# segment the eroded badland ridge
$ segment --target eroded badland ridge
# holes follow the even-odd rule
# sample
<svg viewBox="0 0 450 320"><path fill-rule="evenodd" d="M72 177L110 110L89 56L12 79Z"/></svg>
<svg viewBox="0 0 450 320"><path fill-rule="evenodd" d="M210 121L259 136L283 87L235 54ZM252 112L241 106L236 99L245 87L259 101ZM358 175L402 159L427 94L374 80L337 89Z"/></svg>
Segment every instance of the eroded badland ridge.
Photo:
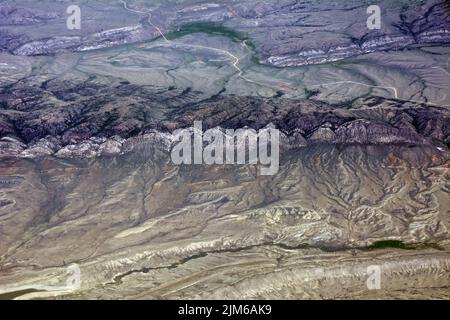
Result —
<svg viewBox="0 0 450 320"><path fill-rule="evenodd" d="M321 1L87 1L88 10L81 3L82 29L66 31L66 1L1 1L0 12L0 298L115 299L175 299L186 298L241 299L280 299L449 298L450 278L450 148L449 4L445 1L381 1L383 24L380 30L366 30L367 4L356 1L329 2ZM175 165L171 158L175 130L192 127L195 121L224 135L227 129L279 129L279 171L269 177L259 174L260 164ZM81 278L80 288L66 289L67 267L77 265ZM367 269L375 266L381 269L381 287L372 291L367 285Z"/></svg>

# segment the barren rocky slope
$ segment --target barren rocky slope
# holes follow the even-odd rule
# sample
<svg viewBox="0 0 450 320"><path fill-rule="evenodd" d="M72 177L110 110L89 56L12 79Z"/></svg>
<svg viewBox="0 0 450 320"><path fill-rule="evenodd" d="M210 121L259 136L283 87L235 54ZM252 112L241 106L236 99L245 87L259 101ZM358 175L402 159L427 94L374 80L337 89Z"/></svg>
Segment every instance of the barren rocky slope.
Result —
<svg viewBox="0 0 450 320"><path fill-rule="evenodd" d="M449 125L447 108L411 106L404 102L380 99L357 100L347 110L312 101L298 101L287 99L259 99L248 97L217 97L176 107L158 109L161 118L157 126L142 115L155 109L134 103L134 109L127 104L115 111L125 118L99 123L104 117L101 95L96 95L94 110L84 110L82 120L59 113L61 120L44 127L39 121L34 127L22 119L2 144L2 166L1 249L2 287L12 290L18 286L39 289L41 284L64 276L65 265L76 263L81 266L83 277L82 290L70 298L171 298L213 296L218 298L307 297L347 298L375 294L364 290L364 268L377 262L372 254L362 249L378 241L389 239L411 244L421 254L416 258L412 252L381 252L390 284L383 289L407 298L409 290L402 283L417 276L417 287L427 292L433 287L449 286L448 228L449 224L448 143ZM190 126L193 119L203 120L207 127L236 128L246 126L258 129L271 123L282 129L283 137L280 172L272 177L259 176L256 166L174 166L169 159L171 129ZM155 104L169 94L184 97L180 92L168 91L145 96ZM118 124L133 122L137 131L124 133ZM45 108L35 108L35 119L48 112ZM324 261L308 258L310 254L323 256ZM79 94L89 90L84 87L73 91ZM124 93L117 87L114 92L122 98ZM336 282L345 287L345 291L336 289ZM42 136L36 133L33 128L41 129ZM265 281L258 280L263 273Z"/></svg>
<svg viewBox="0 0 450 320"><path fill-rule="evenodd" d="M234 30L248 34L249 38L257 45L260 62L276 66L296 66L329 62L378 51L448 44L450 40L449 17L450 6L447 1L377 1L383 12L383 22L381 30L370 30L366 28L367 12L367 4L356 0L341 2L284 0L280 1L243 1L211 2L201 1L197 2L183 1L179 3L167 2L157 3L150 1L89 1L90 10L84 13L87 21L82 30L70 32L53 27L64 26L66 2L55 3L49 0L36 4L31 1L22 0L18 3L3 2L0 7L0 13L3 17L1 24L3 28L1 48L5 51L20 55L36 55L51 54L67 51L84 51L153 39L161 36L160 32L169 33L181 26L193 23L210 23L221 24ZM29 26L35 26L43 31L37 35L35 29L28 29ZM127 10L135 14L135 20L126 15ZM121 17L112 21L110 17L115 15ZM26 26L17 32L16 26ZM123 22L128 22L129 26L123 27ZM97 16L95 22L92 16Z"/></svg>
<svg viewBox="0 0 450 320"><path fill-rule="evenodd" d="M433 146L447 151L450 141L450 116L447 108L438 107L383 98L362 98L344 106L333 106L320 101L277 98L267 98L220 96L202 99L203 95L187 90L182 91L172 88L157 91L151 88L122 83L106 86L90 81L79 83L57 81L43 82L38 88L21 81L0 89L0 115L1 151L3 155L16 155L27 157L43 155L76 156L95 156L100 151L107 153L120 153L126 139L148 133L158 134L162 140L175 129L191 127L195 120L203 121L205 129L218 127L234 129L249 127L257 130L271 124L282 131L286 147L301 147L323 143L336 144L372 144L377 145L404 144Z"/></svg>
<svg viewBox="0 0 450 320"><path fill-rule="evenodd" d="M445 1L379 1L383 14L383 29L369 32L365 26L367 4L360 1L178 1L86 1L82 3L83 29L68 31L65 27L67 1L0 0L0 299L175 299L186 298L243 299L340 299L391 298L450 299L450 151L449 4ZM279 128L281 140L279 173L262 177L258 165L174 165L170 157L174 130L193 126L194 121L202 121L204 129ZM81 288L65 290L68 266L80 266ZM381 289L371 290L367 285L369 266L381 269Z"/></svg>
<svg viewBox="0 0 450 320"><path fill-rule="evenodd" d="M410 268L418 276L417 286L426 288L448 286L448 229L449 225L448 154L440 154L434 148L424 147L347 146L342 148L330 146L311 147L284 155L279 174L272 177L260 177L253 166L175 167L168 162L164 150L156 151L154 141L140 140L129 154L93 160L2 160L2 260L2 288L15 289L18 285L38 289L42 286L65 276L65 264L79 263L83 277L82 289L75 297L108 297L125 298L190 297L206 295L211 290L217 298L258 297L343 297L360 294L365 284L364 268L370 264L392 265L384 272L400 283L411 279ZM361 250L374 242L387 239L398 240L418 246L411 251L371 253ZM310 281L304 272L320 272L321 268L327 270L314 281L337 283L350 286L348 290L329 291L326 284L316 289L305 287L294 289L296 281ZM407 290L404 285L390 284L384 290ZM309 260L309 271L294 271ZM382 260L373 260L379 254L385 255ZM341 271L352 279L342 279ZM266 273L264 283L257 279Z"/></svg>

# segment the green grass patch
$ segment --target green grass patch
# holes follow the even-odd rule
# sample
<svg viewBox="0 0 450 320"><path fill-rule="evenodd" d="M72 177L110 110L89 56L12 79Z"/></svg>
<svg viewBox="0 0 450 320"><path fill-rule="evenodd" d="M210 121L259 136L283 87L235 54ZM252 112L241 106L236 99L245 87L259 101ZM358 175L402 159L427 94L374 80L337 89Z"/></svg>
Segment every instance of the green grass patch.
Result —
<svg viewBox="0 0 450 320"><path fill-rule="evenodd" d="M362 248L362 250L369 251L375 250L392 248L406 250L415 250L431 248L439 250L443 250L442 249L439 245L433 243L413 244L406 244L401 241L397 240L383 240L375 242L371 245L364 248Z"/></svg>
<svg viewBox="0 0 450 320"><path fill-rule="evenodd" d="M220 24L214 23L205 23L202 22L198 23L193 23L187 24L180 26L175 30L170 32L165 35L167 39L171 40L182 37L189 34L196 33L205 33L215 35L224 36L232 39L233 41L242 42L249 39L247 34L235 31Z"/></svg>
<svg viewBox="0 0 450 320"><path fill-rule="evenodd" d="M221 24L216 23L202 22L192 23L179 26L174 30L173 30L164 35L168 40L172 40L183 37L190 34L198 33L202 33L219 36L223 36L229 38L235 42L243 42L252 52L252 61L257 61L259 64L259 58L258 60L256 46L251 40L247 33L237 31L227 27Z"/></svg>
<svg viewBox="0 0 450 320"><path fill-rule="evenodd" d="M394 248L406 250L413 250L414 246L406 244L405 245L402 241L394 240L381 240L383 241L378 241L369 246L365 247L364 250L373 250L389 248Z"/></svg>

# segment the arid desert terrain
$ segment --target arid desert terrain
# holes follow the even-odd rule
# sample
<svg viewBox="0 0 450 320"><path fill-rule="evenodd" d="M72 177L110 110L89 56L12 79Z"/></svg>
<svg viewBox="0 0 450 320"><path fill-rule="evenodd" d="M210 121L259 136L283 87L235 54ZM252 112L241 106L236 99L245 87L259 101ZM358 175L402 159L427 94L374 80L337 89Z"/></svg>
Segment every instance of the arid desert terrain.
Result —
<svg viewBox="0 0 450 320"><path fill-rule="evenodd" d="M448 1L374 1L381 10L381 28L368 29L368 1L229 0L225 1L184 0L62 1L4 0L0 2L0 299L450 299L450 5ZM173 160L174 131L193 127L195 120L221 137L229 129L264 130L275 127L279 132L279 167L274 175L261 175L261 163L176 164ZM81 24L69 29L73 12L67 7L77 5Z"/></svg>

